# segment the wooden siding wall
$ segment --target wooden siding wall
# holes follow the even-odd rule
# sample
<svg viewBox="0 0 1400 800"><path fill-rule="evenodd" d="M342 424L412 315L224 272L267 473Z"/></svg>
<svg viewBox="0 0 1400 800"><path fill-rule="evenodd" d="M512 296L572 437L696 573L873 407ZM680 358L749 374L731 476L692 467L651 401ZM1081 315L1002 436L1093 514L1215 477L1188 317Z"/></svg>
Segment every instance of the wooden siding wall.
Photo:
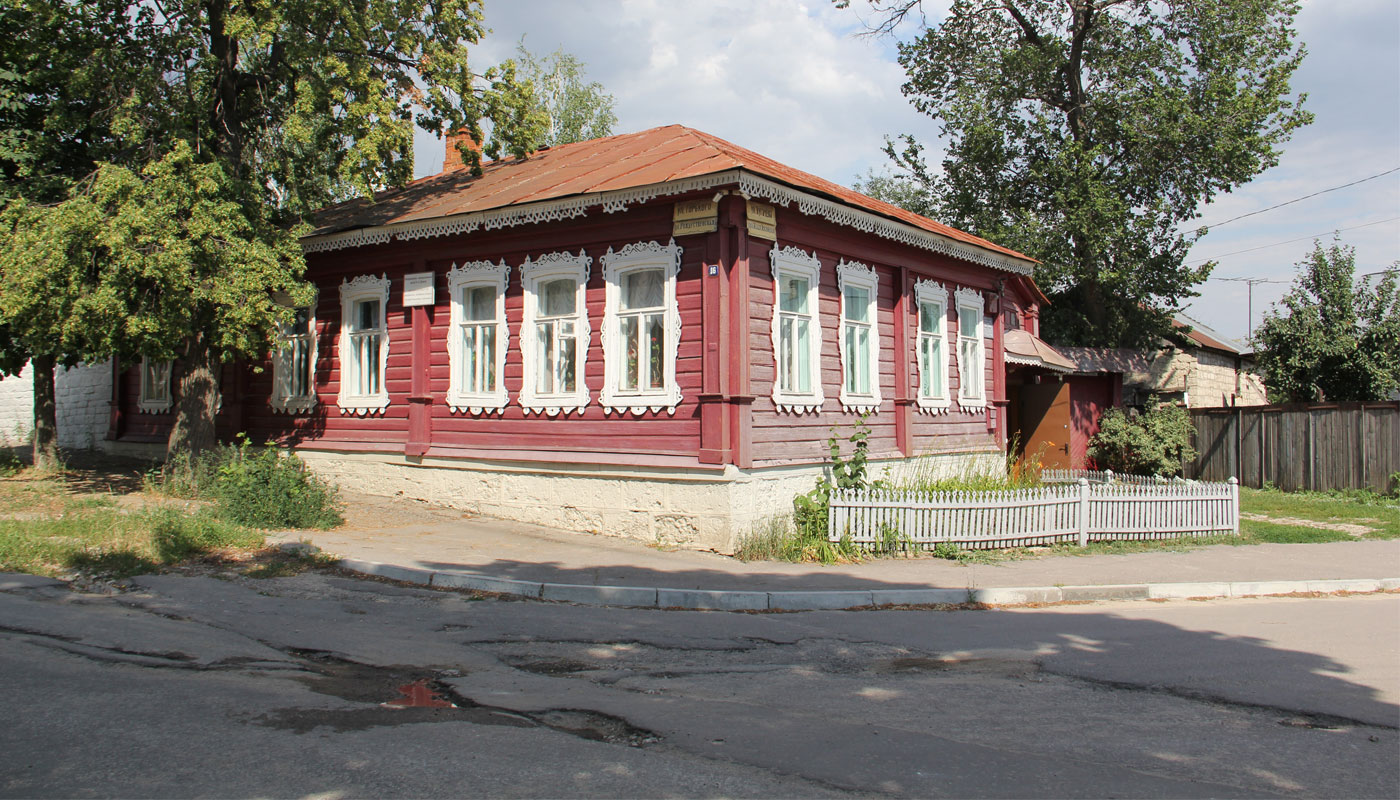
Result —
<svg viewBox="0 0 1400 800"><path fill-rule="evenodd" d="M819 413L793 414L779 411L771 396L776 369L771 334L774 285L770 261L772 243L753 238L750 243L751 281L748 347L753 396L752 449L754 466L820 462L828 456L827 441L833 428L841 439L850 436L859 415L842 410L839 399L842 382L839 339L840 295L835 266L842 260L858 261L874 268L879 278L877 321L880 333L879 380L883 403L865 421L871 430L870 451L875 457L898 457L897 424L896 382L901 372L897 358L907 360L907 398L915 398L919 380L916 352L918 318L912 300L915 279L938 279L951 290L948 314L950 392L956 393L959 385L956 367L957 310L951 292L964 286L993 291L998 273L827 223L781 207L778 211L778 244L815 252L821 263L819 310L822 336L821 376L825 402ZM955 408L942 415L926 415L911 409L912 455L996 447L988 422L993 398L1004 394L1003 380L995 375L993 313L984 315L985 384L988 394L988 412L970 415ZM896 353L897 300L902 292L909 296L909 312L903 321L906 346L903 353ZM901 286L901 267L908 269L907 285Z"/></svg>
<svg viewBox="0 0 1400 800"><path fill-rule="evenodd" d="M702 342L704 265L735 257L736 250L720 241L727 231L681 237L682 262L676 291L682 324L676 375L684 399L673 414L605 415L597 402L604 378L602 331L605 293L600 257L634 242L670 241L674 198L665 198L614 215L594 211L576 220L308 255L308 272L318 286L316 384L320 405L310 414L280 415L270 407L273 375L269 364L225 369L225 406L218 426L224 438L245 429L255 442L274 440L305 447L404 453L410 442L410 399L414 370L413 310L402 306L403 275L431 270L436 274L436 306L426 309L430 346L427 354L430 442L426 455L567 462L698 466L702 460L701 402L704 350L711 334ZM721 385L750 388L752 405L730 409L744 418L733 431L747 442L724 445L725 459L752 466L818 463L827 459L827 441L833 427L842 438L850 435L857 416L840 408L839 291L834 267L842 259L868 264L878 272L879 381L883 403L868 419L872 454L880 458L996 448L997 423L1006 414L1004 369L996 352L996 313L986 310L984 346L988 411L972 414L953 408L941 415L921 414L914 405L919 379L916 354L918 322L912 289L917 278L938 280L951 290L973 286L991 298L1007 275L778 208L778 244L816 253L822 265L819 308L822 340L821 379L826 400L820 414L779 413L771 398L774 370L771 330L773 283L769 259L772 241L748 238L747 320L734 322L732 352L718 355L730 371L747 370L747 379ZM583 249L591 259L587 304L591 334L585 377L592 398L583 415L526 416L517 399L524 379L520 341L524 297L518 269L526 257ZM504 378L509 400L505 411L479 415L451 411L444 402L449 382L448 334L450 311L446 274L454 262L503 259L512 270L505 300L509 337ZM386 313L390 343L385 382L391 404L373 415L342 414L336 404L340 379L340 282L363 275L385 275L392 281ZM119 382L122 425L118 439L163 442L174 416L136 414L139 377L130 369ZM958 392L956 301L950 294L948 314L950 392ZM1006 280L1001 314L1017 314L1032 303L1016 280ZM897 325L903 325L904 347L896 353ZM738 210L738 198L727 198L720 208ZM710 403L748 403L739 398ZM736 295L735 313L746 304ZM901 294L907 311L900 320Z"/></svg>
<svg viewBox="0 0 1400 800"><path fill-rule="evenodd" d="M1186 476L1207 480L1223 480L1234 475L1244 485L1260 489L1266 482L1286 491L1350 489L1368 488L1381 493L1396 490L1390 476L1400 471L1400 402L1334 403L1191 409L1197 458L1186 465Z"/></svg>

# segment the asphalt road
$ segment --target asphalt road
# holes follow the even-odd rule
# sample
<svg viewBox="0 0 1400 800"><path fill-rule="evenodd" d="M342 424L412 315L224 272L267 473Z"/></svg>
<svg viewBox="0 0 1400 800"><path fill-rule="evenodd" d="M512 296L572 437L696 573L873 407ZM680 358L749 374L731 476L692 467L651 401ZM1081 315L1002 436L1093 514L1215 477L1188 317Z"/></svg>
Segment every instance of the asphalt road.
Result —
<svg viewBox="0 0 1400 800"><path fill-rule="evenodd" d="M922 797L1394 797L1400 794L1400 595L1110 604L988 611L917 610L767 614L634 610L487 599L326 574L256 581L231 574L147 576L120 593L79 592L35 579L0 579L0 797L711 797L915 796Z"/></svg>

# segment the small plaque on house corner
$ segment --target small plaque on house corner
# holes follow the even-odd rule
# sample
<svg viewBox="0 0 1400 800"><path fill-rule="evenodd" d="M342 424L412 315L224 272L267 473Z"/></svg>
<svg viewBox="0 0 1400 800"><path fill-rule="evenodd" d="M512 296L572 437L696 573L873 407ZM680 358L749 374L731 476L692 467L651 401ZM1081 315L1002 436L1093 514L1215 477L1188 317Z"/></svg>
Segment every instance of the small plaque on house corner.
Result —
<svg viewBox="0 0 1400 800"><path fill-rule="evenodd" d="M774 206L749 199L746 203L746 214L748 234L753 237L776 241L776 216Z"/></svg>
<svg viewBox="0 0 1400 800"><path fill-rule="evenodd" d="M717 204L708 199L677 202L674 207L673 216L673 236L678 236L717 231Z"/></svg>
<svg viewBox="0 0 1400 800"><path fill-rule="evenodd" d="M425 306L435 306L435 272L430 272L406 274L403 279L403 296L402 303L404 307Z"/></svg>

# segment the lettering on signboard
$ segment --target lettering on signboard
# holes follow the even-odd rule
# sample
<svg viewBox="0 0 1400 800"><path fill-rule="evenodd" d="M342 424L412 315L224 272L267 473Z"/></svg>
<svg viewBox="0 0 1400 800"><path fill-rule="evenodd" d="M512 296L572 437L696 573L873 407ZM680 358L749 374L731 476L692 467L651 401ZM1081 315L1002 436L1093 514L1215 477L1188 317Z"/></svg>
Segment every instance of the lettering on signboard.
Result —
<svg viewBox="0 0 1400 800"><path fill-rule="evenodd" d="M435 306L435 272L430 272L405 274L403 281L403 307Z"/></svg>
<svg viewBox="0 0 1400 800"><path fill-rule="evenodd" d="M673 236L712 232L717 231L717 204L707 199L677 202L674 207L673 216Z"/></svg>
<svg viewBox="0 0 1400 800"><path fill-rule="evenodd" d="M746 203L746 216L749 236L776 241L776 213L772 205L749 200Z"/></svg>

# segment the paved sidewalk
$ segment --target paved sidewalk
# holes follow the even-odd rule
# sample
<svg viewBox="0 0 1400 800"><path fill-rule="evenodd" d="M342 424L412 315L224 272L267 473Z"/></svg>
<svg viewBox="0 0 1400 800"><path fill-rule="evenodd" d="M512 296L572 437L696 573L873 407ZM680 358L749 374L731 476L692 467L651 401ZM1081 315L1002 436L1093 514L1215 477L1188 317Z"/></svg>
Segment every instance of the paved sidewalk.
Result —
<svg viewBox="0 0 1400 800"><path fill-rule="evenodd" d="M1304 592L1400 590L1400 540L1281 545L1215 546L1176 552L1086 556L1054 556L989 565L965 565L941 559L876 559L858 564L828 566L771 562L745 562L711 553L661 549L630 540L556 530L522 523L467 516L451 510L422 510L413 522L318 532L275 535L281 541L307 540L326 552L340 556L346 569L429 585L500 592L544 599L608 605L756 610L846 608L886 604L965 603L1014 604L1090 600L1236 596Z"/></svg>

